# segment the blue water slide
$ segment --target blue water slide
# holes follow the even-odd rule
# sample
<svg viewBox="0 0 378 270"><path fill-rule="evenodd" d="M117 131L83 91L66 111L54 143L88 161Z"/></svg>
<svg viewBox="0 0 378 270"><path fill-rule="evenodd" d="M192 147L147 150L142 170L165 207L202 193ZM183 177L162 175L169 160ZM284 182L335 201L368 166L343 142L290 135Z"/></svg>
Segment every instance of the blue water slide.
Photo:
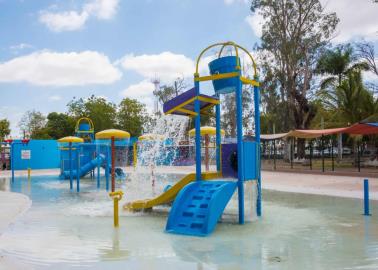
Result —
<svg viewBox="0 0 378 270"><path fill-rule="evenodd" d="M82 177L86 175L89 172L94 169L98 166L101 166L105 159L105 157L104 155L100 155L98 156L92 160L80 167L79 172L80 177ZM70 170L67 170L63 172L63 175L65 179L69 179L70 177ZM73 179L74 177L75 179L77 174L76 170L72 170Z"/></svg>
<svg viewBox="0 0 378 270"><path fill-rule="evenodd" d="M166 226L166 232L178 234L181 234L197 236L205 236L213 232L217 223L221 216L227 204L231 198L237 186L237 182L218 180L214 180L210 181L197 181L187 185L180 191L174 202L170 212Z"/></svg>
<svg viewBox="0 0 378 270"><path fill-rule="evenodd" d="M116 167L115 170L115 176L120 178L124 178L126 175L122 168L120 168ZM112 167L110 166L109 166L109 171L110 175L112 171ZM105 170L106 170L106 165L102 165L101 167Z"/></svg>

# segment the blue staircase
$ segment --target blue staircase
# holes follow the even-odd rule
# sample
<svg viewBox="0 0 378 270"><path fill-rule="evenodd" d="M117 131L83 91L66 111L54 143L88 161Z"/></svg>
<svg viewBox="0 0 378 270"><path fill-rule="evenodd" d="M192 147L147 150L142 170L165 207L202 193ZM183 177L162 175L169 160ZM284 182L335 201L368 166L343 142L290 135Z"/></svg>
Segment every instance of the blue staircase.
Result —
<svg viewBox="0 0 378 270"><path fill-rule="evenodd" d="M198 236L205 236L212 233L228 202L232 196L237 186L237 182L214 180L209 181L196 181L185 186L179 193L174 202L169 215L166 227L166 231L170 233Z"/></svg>

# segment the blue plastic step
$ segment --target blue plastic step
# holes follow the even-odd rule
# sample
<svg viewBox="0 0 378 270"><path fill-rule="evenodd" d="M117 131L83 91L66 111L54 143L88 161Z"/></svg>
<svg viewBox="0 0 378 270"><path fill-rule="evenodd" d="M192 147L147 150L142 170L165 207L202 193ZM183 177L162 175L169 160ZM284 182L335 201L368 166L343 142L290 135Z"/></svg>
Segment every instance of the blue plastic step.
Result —
<svg viewBox="0 0 378 270"><path fill-rule="evenodd" d="M199 181L191 183L184 187L179 193L174 202L169 215L166 227L167 232L172 233L199 236L205 236L209 234L213 231L227 204L236 189L237 183L231 181L214 180L210 181Z"/></svg>

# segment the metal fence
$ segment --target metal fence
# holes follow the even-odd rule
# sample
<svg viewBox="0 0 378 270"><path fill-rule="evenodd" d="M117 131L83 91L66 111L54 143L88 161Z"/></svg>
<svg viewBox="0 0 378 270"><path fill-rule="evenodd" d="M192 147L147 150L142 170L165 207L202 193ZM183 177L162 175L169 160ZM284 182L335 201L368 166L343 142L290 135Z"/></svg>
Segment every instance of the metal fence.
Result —
<svg viewBox="0 0 378 270"><path fill-rule="evenodd" d="M300 157L298 154L298 139L293 137L284 139L268 140L263 141L261 147L262 168L268 170L284 170L307 171L334 172L355 172L378 173L378 136L371 136L358 140L355 138L345 135L338 139L336 134L315 139L306 139L304 147L304 156Z"/></svg>

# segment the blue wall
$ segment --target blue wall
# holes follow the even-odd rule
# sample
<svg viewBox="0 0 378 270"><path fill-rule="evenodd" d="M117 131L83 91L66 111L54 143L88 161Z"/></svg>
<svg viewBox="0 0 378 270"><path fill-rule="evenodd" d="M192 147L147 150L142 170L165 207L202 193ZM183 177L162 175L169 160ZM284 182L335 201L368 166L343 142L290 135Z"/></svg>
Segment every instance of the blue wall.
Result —
<svg viewBox="0 0 378 270"><path fill-rule="evenodd" d="M18 141L14 144L13 149L13 153L14 157L12 167L13 165L15 170L24 170L28 168L35 169L43 169L60 168L60 154L58 144L56 140L32 140L26 145L18 144ZM31 159L29 160L21 159L21 150L31 150Z"/></svg>

